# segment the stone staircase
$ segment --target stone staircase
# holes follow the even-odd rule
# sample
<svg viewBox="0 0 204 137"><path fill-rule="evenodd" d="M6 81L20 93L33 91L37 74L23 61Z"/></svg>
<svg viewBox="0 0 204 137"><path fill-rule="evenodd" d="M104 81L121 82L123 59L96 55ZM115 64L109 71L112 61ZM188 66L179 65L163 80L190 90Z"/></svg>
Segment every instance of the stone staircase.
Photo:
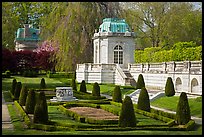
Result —
<svg viewBox="0 0 204 137"><path fill-rule="evenodd" d="M157 92L148 92L150 102L154 100L163 96L165 96L165 95L164 91L161 91ZM138 89L136 90L130 94L128 95L125 96L129 96L131 99L133 103L137 104L139 96L141 89Z"/></svg>
<svg viewBox="0 0 204 137"><path fill-rule="evenodd" d="M132 75L130 74L129 70L125 70L124 68L123 72L126 76L127 77L125 81L125 85L129 85L135 87L136 87L136 82Z"/></svg>

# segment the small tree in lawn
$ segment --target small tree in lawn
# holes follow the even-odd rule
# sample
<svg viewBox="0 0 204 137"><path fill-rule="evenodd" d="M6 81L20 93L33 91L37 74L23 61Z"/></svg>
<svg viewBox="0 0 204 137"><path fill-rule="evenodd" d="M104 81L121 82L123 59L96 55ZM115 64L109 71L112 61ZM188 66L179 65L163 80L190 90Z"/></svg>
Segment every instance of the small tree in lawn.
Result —
<svg viewBox="0 0 204 137"><path fill-rule="evenodd" d="M142 89L140 88L145 87L144 79L142 74L139 74L138 79L136 85L136 89Z"/></svg>
<svg viewBox="0 0 204 137"><path fill-rule="evenodd" d="M121 112L119 116L119 127L136 127L136 119L134 110L131 98L128 96L126 96L122 104L122 107Z"/></svg>
<svg viewBox="0 0 204 137"><path fill-rule="evenodd" d="M19 99L20 94L22 86L21 82L17 82L14 94L14 98L17 99Z"/></svg>
<svg viewBox="0 0 204 137"><path fill-rule="evenodd" d="M16 79L13 79L12 83L11 92L14 96L14 94L17 82Z"/></svg>
<svg viewBox="0 0 204 137"><path fill-rule="evenodd" d="M30 89L27 96L26 101L25 108L25 112L28 114L34 114L34 109L36 101L35 94L35 93L34 89Z"/></svg>
<svg viewBox="0 0 204 137"><path fill-rule="evenodd" d="M77 91L77 88L76 81L73 77L72 82L72 84L71 85L73 90Z"/></svg>
<svg viewBox="0 0 204 137"><path fill-rule="evenodd" d="M19 99L19 103L21 106L25 106L27 96L28 92L28 89L26 85L23 85L21 90Z"/></svg>
<svg viewBox="0 0 204 137"><path fill-rule="evenodd" d="M179 125L184 125L188 123L190 121L191 117L190 113L190 109L187 96L185 92L182 92L180 95L179 101L177 107L176 116L176 120Z"/></svg>
<svg viewBox="0 0 204 137"><path fill-rule="evenodd" d="M45 89L46 87L45 79L43 77L41 80L40 87L41 89Z"/></svg>
<svg viewBox="0 0 204 137"><path fill-rule="evenodd" d="M143 87L140 92L137 105L137 108L142 110L150 112L150 102L148 93L145 87Z"/></svg>
<svg viewBox="0 0 204 137"><path fill-rule="evenodd" d="M86 93L87 91L85 80L82 80L80 87L80 91Z"/></svg>
<svg viewBox="0 0 204 137"><path fill-rule="evenodd" d="M34 117L33 122L35 123L39 123L46 124L48 121L48 111L46 99L46 98L45 94L42 90L39 94L34 110Z"/></svg>
<svg viewBox="0 0 204 137"><path fill-rule="evenodd" d="M171 77L168 77L166 82L165 89L165 95L169 97L172 96L176 95L175 94L175 91L173 82Z"/></svg>
<svg viewBox="0 0 204 137"><path fill-rule="evenodd" d="M123 103L122 102L122 97L121 93L120 86L116 86L113 91L112 100L112 101L117 102Z"/></svg>
<svg viewBox="0 0 204 137"><path fill-rule="evenodd" d="M97 96L100 97L100 87L98 83L96 81L93 86L92 94L93 96Z"/></svg>

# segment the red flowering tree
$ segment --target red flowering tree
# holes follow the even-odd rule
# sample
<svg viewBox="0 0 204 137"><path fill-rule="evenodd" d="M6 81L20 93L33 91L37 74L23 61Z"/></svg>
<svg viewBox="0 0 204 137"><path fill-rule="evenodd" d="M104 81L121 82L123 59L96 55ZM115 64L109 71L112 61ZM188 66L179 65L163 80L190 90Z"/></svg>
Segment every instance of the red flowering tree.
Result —
<svg viewBox="0 0 204 137"><path fill-rule="evenodd" d="M18 72L22 72L26 70L32 70L36 69L36 53L28 50L23 50L25 51L13 51L12 54L15 59L16 65L15 71Z"/></svg>
<svg viewBox="0 0 204 137"><path fill-rule="evenodd" d="M49 70L53 70L55 65L55 62L51 60L51 56L54 55L55 52L58 51L58 47L54 47L52 42L50 41L46 41L42 42L39 46L38 44L38 48L35 50L33 51L37 53L36 60L36 65L37 65L39 69L48 71Z"/></svg>
<svg viewBox="0 0 204 137"><path fill-rule="evenodd" d="M2 72L5 72L7 70L14 71L16 68L16 60L12 53L9 49L3 48L2 51Z"/></svg>

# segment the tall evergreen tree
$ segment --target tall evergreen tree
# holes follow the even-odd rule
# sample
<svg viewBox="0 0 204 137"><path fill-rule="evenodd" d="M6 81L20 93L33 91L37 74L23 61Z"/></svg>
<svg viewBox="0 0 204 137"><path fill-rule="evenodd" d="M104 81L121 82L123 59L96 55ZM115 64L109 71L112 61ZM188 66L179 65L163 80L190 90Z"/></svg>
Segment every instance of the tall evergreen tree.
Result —
<svg viewBox="0 0 204 137"><path fill-rule="evenodd" d="M82 80L80 87L80 91L86 93L87 91L85 80Z"/></svg>
<svg viewBox="0 0 204 137"><path fill-rule="evenodd" d="M100 87L98 83L96 81L93 86L92 93L93 96L98 96L99 98L100 94Z"/></svg>
<svg viewBox="0 0 204 137"><path fill-rule="evenodd" d="M11 93L14 95L15 90L17 82L15 78L14 78L12 82Z"/></svg>
<svg viewBox="0 0 204 137"><path fill-rule="evenodd" d="M112 99L114 102L118 102L122 103L122 97L121 93L120 86L115 86L114 90L113 91Z"/></svg>
<svg viewBox="0 0 204 137"><path fill-rule="evenodd" d="M72 80L72 84L71 85L73 90L77 91L76 79L73 78Z"/></svg>
<svg viewBox="0 0 204 137"><path fill-rule="evenodd" d="M142 89L140 88L145 87L144 79L142 74L139 74L138 79L136 85L136 89Z"/></svg>
<svg viewBox="0 0 204 137"><path fill-rule="evenodd" d="M26 85L23 85L21 90L19 99L19 103L21 106L25 106L26 100L28 93L28 89Z"/></svg>
<svg viewBox="0 0 204 137"><path fill-rule="evenodd" d="M128 96L126 96L122 104L122 107L121 112L119 118L119 127L136 127L136 118L132 102L131 98Z"/></svg>
<svg viewBox="0 0 204 137"><path fill-rule="evenodd" d="M35 92L34 89L30 89L27 96L26 101L25 108L25 112L28 114L34 114L34 109L36 102Z"/></svg>
<svg viewBox="0 0 204 137"><path fill-rule="evenodd" d="M166 82L165 89L165 95L169 97L172 96L176 95L175 94L175 91L173 82L171 77L168 77Z"/></svg>
<svg viewBox="0 0 204 137"><path fill-rule="evenodd" d="M48 111L46 99L46 98L45 94L42 90L39 94L34 110L34 120L33 118L34 123L41 123L46 124L48 121Z"/></svg>
<svg viewBox="0 0 204 137"><path fill-rule="evenodd" d="M14 98L17 99L19 99L20 94L22 86L21 82L17 82L14 94Z"/></svg>
<svg viewBox="0 0 204 137"><path fill-rule="evenodd" d="M176 120L179 125L184 125L188 123L191 118L190 111L190 109L187 96L185 92L183 92L180 94L179 101L177 107L176 116Z"/></svg>
<svg viewBox="0 0 204 137"><path fill-rule="evenodd" d="M40 87L41 89L45 89L46 87L45 79L43 77L41 80Z"/></svg>
<svg viewBox="0 0 204 137"><path fill-rule="evenodd" d="M145 87L143 87L140 92L137 105L138 109L139 109L150 112L150 102L148 93Z"/></svg>

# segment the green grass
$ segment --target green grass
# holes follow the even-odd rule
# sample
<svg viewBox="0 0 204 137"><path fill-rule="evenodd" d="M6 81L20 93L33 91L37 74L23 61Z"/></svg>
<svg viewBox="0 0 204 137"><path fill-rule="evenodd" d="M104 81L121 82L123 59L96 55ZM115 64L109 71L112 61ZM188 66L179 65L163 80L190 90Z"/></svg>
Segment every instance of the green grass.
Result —
<svg viewBox="0 0 204 137"><path fill-rule="evenodd" d="M151 105L154 106L162 108L165 108L169 110L176 111L177 105L179 100L179 96L175 96L169 97L163 96L165 97L162 97L158 99L151 102ZM193 116L199 117L202 118L202 100L200 99L193 98L189 98L188 100L190 108L191 114Z"/></svg>
<svg viewBox="0 0 204 137"><path fill-rule="evenodd" d="M2 78L2 90L10 90L11 88L12 82L14 78L18 81L16 82L21 82L23 86L24 85L27 85L28 88L40 88L40 83L42 78L46 79L45 80L45 81L47 88L51 89L55 89L58 86L68 86L67 84L62 82L58 80L56 79L58 78L48 78L45 76L36 77L32 78L26 77L17 76L13 76L10 78Z"/></svg>
<svg viewBox="0 0 204 137"><path fill-rule="evenodd" d="M15 128L13 131L9 130L2 130L2 135L201 135L202 133L202 126L198 125L196 125L196 130L194 131L157 131L145 130L125 131L81 131L47 131L28 129L24 129L23 127L23 123L21 119L17 114L18 114L12 105L9 105L9 111ZM50 120L54 120L54 118L56 122L61 122L69 124L73 124L77 125L78 124L83 124L78 122L69 119L69 118L58 111L56 106L49 106L48 108L49 112L49 116ZM144 118L144 116L141 116L137 115L138 118ZM85 124L87 123L82 123Z"/></svg>
<svg viewBox="0 0 204 137"><path fill-rule="evenodd" d="M113 84L99 84L100 88L100 93L105 94L112 96L113 91L115 87L115 85ZM132 89L124 89L121 85L120 89L121 89L122 98L125 94L129 94L133 92L134 91L136 90ZM92 91L93 87L93 83L86 83L86 87L88 91ZM80 88L80 82L77 86L78 91Z"/></svg>
<svg viewBox="0 0 204 137"><path fill-rule="evenodd" d="M22 125L23 124L22 119L18 116L16 110L11 106L13 105L8 105L9 111L15 127L15 130L11 131L12 130L2 130L2 134L5 135L202 135L202 125L197 125L196 123L195 131L157 131L146 130L124 131L71 131L57 131L51 132L38 130L24 129ZM69 83L67 79L65 78L46 78L46 76L43 76L35 78L26 78L18 76L14 76L17 80L22 82L22 84L27 84L29 88L30 87L35 88L39 88L39 84L42 77L44 77L48 88L54 88L57 86L67 86ZM178 97L174 96L176 97L163 97L154 101L155 102L151 102L151 105L155 105L157 104L161 107L170 109L175 110L176 106L178 102ZM69 119L64 115L57 111L55 107L50 107L49 105L49 112L50 110L49 118L53 120L55 119L56 122L61 122L75 124L82 124ZM202 102L198 98L196 102L196 99L189 99L189 102L191 110L191 114L196 113L195 115L200 115L202 118ZM7 91L10 89L12 81L14 77L9 78L2 78L2 89L3 91ZM100 85L101 89L101 93L107 93L111 95L114 88L114 85L108 85L102 84L104 85ZM4 93L4 97L6 102L11 101L11 99L9 96L8 92L2 92ZM135 90L133 89L122 89L122 94L125 94L130 93ZM92 90L92 84L87 84L87 88L88 90ZM142 116L136 115L138 118L138 120L143 118L145 120L146 118ZM150 123L154 123L155 121L151 119ZM78 91L79 89L79 83L78 85ZM85 124L87 123L82 123Z"/></svg>

